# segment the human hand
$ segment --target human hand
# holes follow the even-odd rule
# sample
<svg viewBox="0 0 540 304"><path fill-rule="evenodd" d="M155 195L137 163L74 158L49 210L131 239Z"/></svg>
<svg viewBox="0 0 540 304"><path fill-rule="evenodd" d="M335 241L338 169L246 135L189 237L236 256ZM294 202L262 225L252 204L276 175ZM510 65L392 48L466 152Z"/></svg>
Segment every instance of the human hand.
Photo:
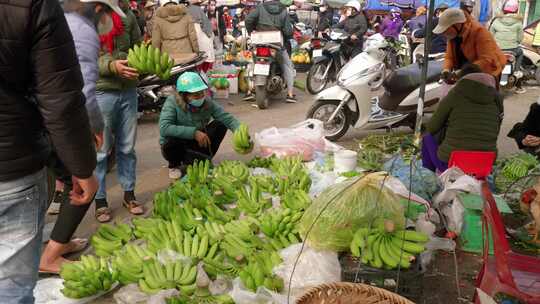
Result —
<svg viewBox="0 0 540 304"><path fill-rule="evenodd" d="M98 183L96 178L93 174L91 177L84 179L80 179L74 176L72 177L73 187L72 191L70 191L70 197L72 205L84 205L89 203L93 200L98 187Z"/></svg>
<svg viewBox="0 0 540 304"><path fill-rule="evenodd" d="M211 143L211 142L207 134L203 132L199 131L196 131L194 137L195 139L198 143L200 147L209 147Z"/></svg>
<svg viewBox="0 0 540 304"><path fill-rule="evenodd" d="M524 146L533 147L539 146L540 144L540 137L533 136L531 135L527 135L523 140L522 142Z"/></svg>
<svg viewBox="0 0 540 304"><path fill-rule="evenodd" d="M123 78L132 80L136 79L140 76L139 75L137 70L128 66L128 61L126 60L116 60L111 62L112 66L113 65L117 75Z"/></svg>
<svg viewBox="0 0 540 304"><path fill-rule="evenodd" d="M351 40L357 40L358 39L357 35L353 34L352 36L351 34Z"/></svg>
<svg viewBox="0 0 540 304"><path fill-rule="evenodd" d="M100 150L103 144L103 132L98 133L94 134L94 139L96 147L96 150Z"/></svg>

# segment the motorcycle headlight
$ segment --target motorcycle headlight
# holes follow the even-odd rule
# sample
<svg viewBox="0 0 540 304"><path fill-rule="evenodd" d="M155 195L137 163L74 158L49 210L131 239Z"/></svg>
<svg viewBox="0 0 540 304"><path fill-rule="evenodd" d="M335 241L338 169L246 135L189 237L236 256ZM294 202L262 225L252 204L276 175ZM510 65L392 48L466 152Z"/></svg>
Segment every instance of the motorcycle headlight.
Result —
<svg viewBox="0 0 540 304"><path fill-rule="evenodd" d="M338 75L338 85L345 86L349 83L353 81L366 76L370 74L375 73L383 69L385 63L379 63L368 68L358 71L354 69L352 65L346 68L342 69Z"/></svg>

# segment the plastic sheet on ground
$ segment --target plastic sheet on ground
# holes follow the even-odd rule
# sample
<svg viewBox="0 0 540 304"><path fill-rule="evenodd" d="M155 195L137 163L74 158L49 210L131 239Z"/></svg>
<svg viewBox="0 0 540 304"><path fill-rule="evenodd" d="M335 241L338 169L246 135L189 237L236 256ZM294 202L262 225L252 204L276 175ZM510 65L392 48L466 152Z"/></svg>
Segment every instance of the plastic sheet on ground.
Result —
<svg viewBox="0 0 540 304"><path fill-rule="evenodd" d="M408 189L410 185L413 186L409 190L426 200L430 201L435 194L440 190L436 174L429 170L422 167L421 160L417 160L414 165L411 178L411 164L405 161L400 155L397 155L384 164L384 170L388 172L392 176L398 178Z"/></svg>
<svg viewBox="0 0 540 304"><path fill-rule="evenodd" d="M36 304L81 304L88 303L95 299L100 297L106 294L111 291L104 291L92 296L80 299L71 299L66 297L60 292L63 287L63 279L59 278L47 278L45 279L38 280L33 292L34 294ZM111 289L112 290L119 284L115 283Z"/></svg>
<svg viewBox="0 0 540 304"><path fill-rule="evenodd" d="M233 299L236 304L287 304L286 296L269 290L263 287L259 287L255 293L247 289L243 284L239 278L235 278L233 282L233 290L229 294Z"/></svg>
<svg viewBox="0 0 540 304"><path fill-rule="evenodd" d="M265 129L255 135L255 140L260 150L261 157L268 157L275 154L278 157L294 156L301 155L304 161L309 161L313 159L315 152L334 151L342 149L341 147L326 140L324 134L323 122L313 119L309 119L287 128L279 128L273 127Z"/></svg>

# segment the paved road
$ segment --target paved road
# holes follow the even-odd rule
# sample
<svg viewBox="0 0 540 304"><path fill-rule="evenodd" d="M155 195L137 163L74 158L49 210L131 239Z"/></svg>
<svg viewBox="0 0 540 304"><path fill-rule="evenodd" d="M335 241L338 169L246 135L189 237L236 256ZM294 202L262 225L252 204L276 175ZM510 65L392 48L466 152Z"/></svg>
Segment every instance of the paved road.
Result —
<svg viewBox="0 0 540 304"><path fill-rule="evenodd" d="M150 202L154 193L163 189L169 184L168 173L165 162L161 155L158 142L159 134L157 123L157 115L143 117L139 122L138 139L136 148L138 158L136 195L141 202ZM272 126L283 127L291 125L304 119L305 115L313 100L312 96L299 92L298 96L299 102L295 104L286 104L282 102L273 102L268 110L258 110L246 102L241 101L237 95L232 97L228 100L220 100L226 110L232 113L242 121L248 124L253 133ZM540 88L528 87L528 92L520 95L512 95L505 99L505 118L498 143L501 156L516 152L515 144L505 136L514 123L521 120L526 115L529 105L537 99L540 92ZM122 191L116 179L116 171L109 174L108 185L108 198L115 217L119 219L125 219L129 217L125 209L121 207ZM215 161L226 159L248 159L252 156L240 157L232 150L229 131L221 148L216 156ZM82 237L89 237L97 227L97 223L94 219L93 207L91 208L76 234ZM355 140L365 136L364 132L352 130L338 143L347 146L355 146ZM101 299L98 303L108 303L109 299ZM51 222L53 218L47 220Z"/></svg>

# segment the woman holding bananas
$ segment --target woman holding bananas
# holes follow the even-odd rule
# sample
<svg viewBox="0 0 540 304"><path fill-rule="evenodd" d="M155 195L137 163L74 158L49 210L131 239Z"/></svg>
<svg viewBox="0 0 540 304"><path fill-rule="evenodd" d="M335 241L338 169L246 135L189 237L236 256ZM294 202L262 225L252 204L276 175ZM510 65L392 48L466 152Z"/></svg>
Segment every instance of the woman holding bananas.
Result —
<svg viewBox="0 0 540 304"><path fill-rule="evenodd" d="M162 109L159 122L160 132L160 141L162 154L169 163L169 178L174 179L180 178L184 169L196 160L212 159L216 153L228 129L234 131L240 126L239 121L229 113L225 112L223 108L212 100L207 94L208 86L196 72L186 72L177 79L177 88L178 94L168 97Z"/></svg>

